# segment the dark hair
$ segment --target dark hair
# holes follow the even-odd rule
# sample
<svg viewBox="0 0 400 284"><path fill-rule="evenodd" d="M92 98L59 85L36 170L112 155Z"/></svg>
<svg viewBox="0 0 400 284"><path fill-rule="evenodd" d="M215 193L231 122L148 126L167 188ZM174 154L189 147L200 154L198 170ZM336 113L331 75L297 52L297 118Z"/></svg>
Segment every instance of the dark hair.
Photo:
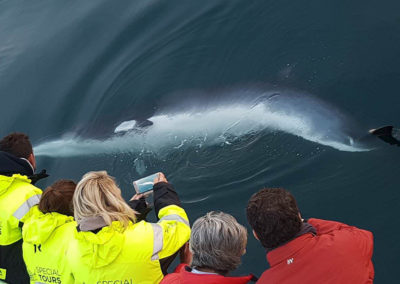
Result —
<svg viewBox="0 0 400 284"><path fill-rule="evenodd" d="M64 215L73 216L73 211L72 198L75 191L76 185L75 181L69 180L59 180L50 186L46 188L43 194L39 203L39 210L44 213L56 212Z"/></svg>
<svg viewBox="0 0 400 284"><path fill-rule="evenodd" d="M252 196L249 201L247 207L247 218L252 228L255 232L261 243L265 248L272 249L277 247L292 239L300 231L302 223L299 216L299 212L296 201L292 194L284 189L280 188L264 188Z"/></svg>
<svg viewBox="0 0 400 284"><path fill-rule="evenodd" d="M23 133L19 133L15 132L10 134L6 136L0 140L0 151L3 151L14 155L20 158L23 158L28 159L31 154L33 153L32 145L27 135Z"/></svg>

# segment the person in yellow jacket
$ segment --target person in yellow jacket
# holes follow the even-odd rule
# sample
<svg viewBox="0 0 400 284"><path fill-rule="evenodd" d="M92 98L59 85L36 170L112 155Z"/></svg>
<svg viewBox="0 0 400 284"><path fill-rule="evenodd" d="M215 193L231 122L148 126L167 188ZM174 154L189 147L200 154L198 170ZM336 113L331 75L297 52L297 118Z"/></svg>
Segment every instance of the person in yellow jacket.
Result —
<svg viewBox="0 0 400 284"><path fill-rule="evenodd" d="M30 278L30 284L46 283L65 284L73 284L74 280L71 275L70 269L66 262L65 254L71 240L74 236L77 224L73 219L72 197L76 187L75 181L67 180L59 180L45 190L38 205L33 207L29 216L24 223L22 231L23 241L23 256Z"/></svg>
<svg viewBox="0 0 400 284"><path fill-rule="evenodd" d="M154 196L154 207L156 215L159 219L157 223L149 223L145 221L135 222L135 211L126 204L121 196L121 192L113 179L104 171L87 173L78 184L73 198L74 212L75 218L78 223L78 231L67 252L67 260L71 268L75 283L87 284L91 283L113 283L118 284L159 283L162 279L172 256L187 242L190 236L189 220L184 210L180 206L180 202L177 194L161 172L157 177L153 188Z"/></svg>
<svg viewBox="0 0 400 284"><path fill-rule="evenodd" d="M22 237L21 228L32 207L39 202L42 191L32 184L40 178L48 176L44 173L34 175L36 163L31 144L28 136L22 133L13 133L8 135L0 140L0 281L4 281L12 284L24 284L29 283L29 277L22 256Z"/></svg>

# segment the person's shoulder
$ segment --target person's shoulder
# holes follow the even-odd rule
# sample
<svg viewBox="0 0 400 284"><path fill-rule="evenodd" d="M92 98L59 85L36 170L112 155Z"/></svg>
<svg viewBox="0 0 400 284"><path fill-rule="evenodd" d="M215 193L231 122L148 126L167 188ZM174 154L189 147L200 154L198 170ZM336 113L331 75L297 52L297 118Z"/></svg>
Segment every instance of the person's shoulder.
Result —
<svg viewBox="0 0 400 284"><path fill-rule="evenodd" d="M36 195L39 195L43 194L43 190L39 188L34 185L30 184L30 191Z"/></svg>
<svg viewBox="0 0 400 284"><path fill-rule="evenodd" d="M269 284L274 283L270 280L272 280L273 275L271 275L271 273L270 269L266 269L258 279L257 284Z"/></svg>
<svg viewBox="0 0 400 284"><path fill-rule="evenodd" d="M16 182L15 187L21 190L23 190L32 194L33 195L38 195L43 193L43 191L39 188L32 184L30 179L26 176L18 174L14 174L12 177L15 181Z"/></svg>
<svg viewBox="0 0 400 284"><path fill-rule="evenodd" d="M155 233L159 233L157 229L158 229L159 225L156 223L151 223L143 220L135 223L130 223L123 233L126 237L126 243L128 243L131 245L139 245L139 247L142 243L141 249L144 249L143 244L144 243L149 243L149 240L154 238Z"/></svg>
<svg viewBox="0 0 400 284"><path fill-rule="evenodd" d="M161 282L161 284L170 284L168 283L178 284L182 283L182 277L180 273L173 273L166 275Z"/></svg>
<svg viewBox="0 0 400 284"><path fill-rule="evenodd" d="M64 221L65 223L61 225L57 228L57 232L60 234L69 234L73 235L77 232L78 232L77 228L78 224L77 223L73 218L74 217L70 217L65 221Z"/></svg>
<svg viewBox="0 0 400 284"><path fill-rule="evenodd" d="M135 234L140 233L138 234L143 234L147 232L149 233L153 233L153 226L158 224L149 222L142 220L138 222L131 222L127 228L125 232L128 234Z"/></svg>
<svg viewBox="0 0 400 284"><path fill-rule="evenodd" d="M271 267L265 270L264 271L258 279L257 278L256 284L276 284L284 282L282 279L289 279L287 278L291 276L286 273L285 269L282 269L282 266L278 265L278 267L271 268ZM286 266L286 261L285 264Z"/></svg>

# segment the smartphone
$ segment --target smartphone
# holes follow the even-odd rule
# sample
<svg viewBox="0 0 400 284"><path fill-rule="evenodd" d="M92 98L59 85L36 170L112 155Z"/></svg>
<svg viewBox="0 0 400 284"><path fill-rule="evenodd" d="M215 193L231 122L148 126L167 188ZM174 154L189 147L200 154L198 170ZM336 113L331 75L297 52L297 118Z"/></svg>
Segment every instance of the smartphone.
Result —
<svg viewBox="0 0 400 284"><path fill-rule="evenodd" d="M159 172L156 173L151 175L135 181L134 180L133 185L137 194L150 193L152 192L154 183L154 179L159 175Z"/></svg>

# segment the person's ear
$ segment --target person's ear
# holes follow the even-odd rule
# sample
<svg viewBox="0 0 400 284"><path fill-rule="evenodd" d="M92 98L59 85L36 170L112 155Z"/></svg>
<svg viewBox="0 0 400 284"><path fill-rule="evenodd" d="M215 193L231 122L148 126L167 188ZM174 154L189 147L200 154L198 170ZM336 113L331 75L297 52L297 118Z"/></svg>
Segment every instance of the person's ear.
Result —
<svg viewBox="0 0 400 284"><path fill-rule="evenodd" d="M36 162L35 157L33 153L31 153L28 158L27 160L29 161L32 166L35 171L36 169Z"/></svg>
<svg viewBox="0 0 400 284"><path fill-rule="evenodd" d="M186 264L191 265L192 260L193 256L193 253L191 252L189 242L188 242L183 245L183 246L180 250L180 259L181 263L185 263Z"/></svg>
<svg viewBox="0 0 400 284"><path fill-rule="evenodd" d="M254 236L258 241L259 239L259 237L258 237L256 232L253 230L252 231Z"/></svg>
<svg viewBox="0 0 400 284"><path fill-rule="evenodd" d="M302 217L300 212L299 211L298 215L301 221L304 222L304 219Z"/></svg>

